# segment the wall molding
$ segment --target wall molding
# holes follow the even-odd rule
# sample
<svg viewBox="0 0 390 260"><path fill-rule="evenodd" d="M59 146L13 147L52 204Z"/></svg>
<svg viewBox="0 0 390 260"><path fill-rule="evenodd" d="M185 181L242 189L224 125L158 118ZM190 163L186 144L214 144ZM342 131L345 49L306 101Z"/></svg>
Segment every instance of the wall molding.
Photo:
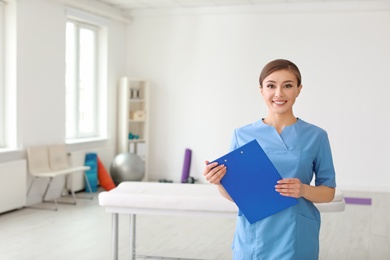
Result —
<svg viewBox="0 0 390 260"><path fill-rule="evenodd" d="M50 0L52 1L61 3L69 7L75 8L83 11L92 13L100 16L118 21L129 23L131 22L131 18L128 17L126 12L122 11L122 10L100 2L91 0Z"/></svg>
<svg viewBox="0 0 390 260"><path fill-rule="evenodd" d="M176 15L186 15L225 14L257 14L280 13L301 13L314 12L318 13L335 12L349 12L372 11L390 11L390 1L341 1L319 2L297 2L277 3L273 3L250 5L215 6L205 7L187 7L169 8L147 9L136 9L131 11L127 11L128 17L141 16L156 16L163 15L167 16Z"/></svg>

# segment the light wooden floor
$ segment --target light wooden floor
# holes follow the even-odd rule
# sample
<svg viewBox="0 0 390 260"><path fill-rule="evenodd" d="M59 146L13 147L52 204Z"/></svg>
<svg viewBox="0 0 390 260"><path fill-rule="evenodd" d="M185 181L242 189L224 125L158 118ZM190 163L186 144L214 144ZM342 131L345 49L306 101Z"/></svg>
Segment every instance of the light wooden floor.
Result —
<svg viewBox="0 0 390 260"><path fill-rule="evenodd" d="M59 212L31 209L27 208L0 215L0 260L59 260L66 259L105 260L111 258L111 215L105 212L98 204L97 193L93 200L78 199L78 206L66 205L60 205ZM347 205L346 212L322 214L321 245L320 260L357 260L361 259L378 260L390 260L390 193L358 193L344 192L345 196L356 197L371 197L373 201L373 206ZM236 219L209 217L183 217L153 216L139 215L137 219L137 254L191 258L226 260L231 259L231 251L230 247ZM128 216L121 214L120 219L119 255L120 259L129 259L128 240Z"/></svg>

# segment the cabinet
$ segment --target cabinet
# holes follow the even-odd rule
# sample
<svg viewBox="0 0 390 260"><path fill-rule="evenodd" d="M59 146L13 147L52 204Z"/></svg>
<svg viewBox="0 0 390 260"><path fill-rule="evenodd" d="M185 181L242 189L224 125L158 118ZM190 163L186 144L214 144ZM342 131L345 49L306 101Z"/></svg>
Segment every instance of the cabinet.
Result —
<svg viewBox="0 0 390 260"><path fill-rule="evenodd" d="M129 152L139 155L145 161L145 175L144 180L148 180L148 164L149 130L149 82L141 79L133 79L126 77L122 77L119 84L118 99L118 141L117 145L118 153Z"/></svg>
<svg viewBox="0 0 390 260"><path fill-rule="evenodd" d="M26 187L27 179L27 164L26 160L15 160L17 161L4 162L0 163L0 176L1 180L0 185L0 213L12 210L26 206L26 195L27 191Z"/></svg>

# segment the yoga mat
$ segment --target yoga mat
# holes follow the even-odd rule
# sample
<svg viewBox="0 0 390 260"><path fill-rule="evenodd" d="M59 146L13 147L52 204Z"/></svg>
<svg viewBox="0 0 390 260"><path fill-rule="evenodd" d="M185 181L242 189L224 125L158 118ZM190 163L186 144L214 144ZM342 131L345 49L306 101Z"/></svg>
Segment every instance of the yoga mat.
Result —
<svg viewBox="0 0 390 260"><path fill-rule="evenodd" d="M372 203L372 199L370 198L359 198L349 197L345 197L344 199L346 204L350 204L363 205L371 205Z"/></svg>
<svg viewBox="0 0 390 260"><path fill-rule="evenodd" d="M85 173L87 178L90 185L90 187L89 188L87 184L84 191L88 192L96 192L98 189L98 177L97 170L98 172L97 157L97 153L87 153L85 156L85 161L84 165L90 167L90 170L87 170Z"/></svg>
<svg viewBox="0 0 390 260"><path fill-rule="evenodd" d="M186 149L185 151L184 162L183 166L181 182L183 183L187 183L189 176L191 162L191 158L192 152L190 149Z"/></svg>

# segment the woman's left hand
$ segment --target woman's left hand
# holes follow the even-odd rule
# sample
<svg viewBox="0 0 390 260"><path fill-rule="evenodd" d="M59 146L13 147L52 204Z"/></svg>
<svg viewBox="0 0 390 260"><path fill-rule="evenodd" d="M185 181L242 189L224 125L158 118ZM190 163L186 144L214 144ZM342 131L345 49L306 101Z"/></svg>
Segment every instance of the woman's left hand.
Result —
<svg viewBox="0 0 390 260"><path fill-rule="evenodd" d="M304 192L305 185L301 183L300 179L294 178L288 178L280 180L279 180L275 186L275 190L281 194L281 195L290 197L299 198L303 196Z"/></svg>

